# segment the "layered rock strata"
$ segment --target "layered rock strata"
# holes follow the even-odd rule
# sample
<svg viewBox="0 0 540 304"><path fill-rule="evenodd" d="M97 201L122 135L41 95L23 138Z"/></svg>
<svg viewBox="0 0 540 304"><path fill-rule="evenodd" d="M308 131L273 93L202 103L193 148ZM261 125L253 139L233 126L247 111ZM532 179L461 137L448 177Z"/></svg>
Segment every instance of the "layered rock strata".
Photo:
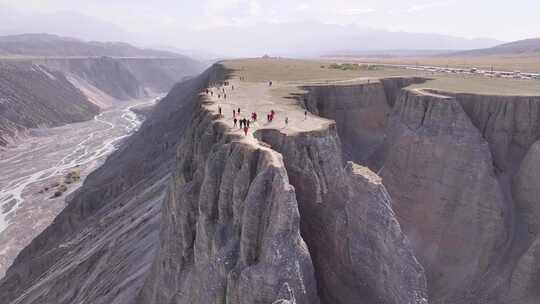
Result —
<svg viewBox="0 0 540 304"><path fill-rule="evenodd" d="M139 299L139 303L257 303L271 303L279 299L281 294L288 294L295 303L318 303L316 287L309 251L300 235L298 210L294 188L290 185L280 156L272 150L262 147L229 133L226 126L215 121L217 117L202 108L196 115L188 132L178 149L176 172L169 198L164 207L159 257L154 264L152 273Z"/></svg>
<svg viewBox="0 0 540 304"><path fill-rule="evenodd" d="M69 123L78 122L90 119L99 112L99 108L90 102L82 92L69 82L63 74L49 69L45 67L28 63L10 63L2 62L0 66L0 145L5 145L13 140L27 128L48 127Z"/></svg>
<svg viewBox="0 0 540 304"><path fill-rule="evenodd" d="M425 267L432 298L450 300L482 277L495 261L509 233L504 225L505 209L504 196L495 174L489 146L472 123L455 98L414 91L404 91L396 102L388 122L386 141L384 145L384 161L380 174L394 201L394 207L405 233L411 241L421 263Z"/></svg>
<svg viewBox="0 0 540 304"><path fill-rule="evenodd" d="M369 169L350 162L344 164L340 151L340 142L334 123L330 123L322 129L298 134L286 135L276 130L261 130L255 135L282 154L291 182L295 187L301 215L302 234L308 245L315 268L322 303L427 303L426 284L423 269L414 256L392 209L392 202L379 177Z"/></svg>

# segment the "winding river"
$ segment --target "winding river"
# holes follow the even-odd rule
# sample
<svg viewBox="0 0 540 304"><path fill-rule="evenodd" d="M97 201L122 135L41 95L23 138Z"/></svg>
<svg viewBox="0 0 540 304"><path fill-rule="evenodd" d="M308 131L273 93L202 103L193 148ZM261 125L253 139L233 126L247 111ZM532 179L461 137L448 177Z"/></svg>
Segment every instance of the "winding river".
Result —
<svg viewBox="0 0 540 304"><path fill-rule="evenodd" d="M19 142L16 146L0 152L0 279L19 251L52 222L54 218L65 206L65 196L80 187L85 177L102 164L108 155L117 149L122 140L134 133L142 122L142 117L132 111L133 107L157 102L159 98L128 102L103 112L90 121L47 129L31 130L31 136ZM66 175L71 172L79 172L81 181L67 184L68 190L60 197L53 197L58 185L63 183Z"/></svg>

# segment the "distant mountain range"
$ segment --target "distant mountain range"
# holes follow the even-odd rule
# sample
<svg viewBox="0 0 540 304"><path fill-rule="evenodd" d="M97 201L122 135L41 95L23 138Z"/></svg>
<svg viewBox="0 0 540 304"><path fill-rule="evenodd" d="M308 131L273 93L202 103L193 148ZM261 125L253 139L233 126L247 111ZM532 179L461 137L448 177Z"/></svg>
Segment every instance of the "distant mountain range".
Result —
<svg viewBox="0 0 540 304"><path fill-rule="evenodd" d="M74 12L60 12L45 14L26 15L9 9L0 5L0 35L12 35L26 33L39 33L43 32L57 35L73 37L84 40L113 41L122 41L141 46L171 46L159 49L168 51L177 47L181 52L173 51L203 60L228 57L249 57L267 54L274 56L299 57L318 57L325 54L355 51L390 50L448 50L457 51L492 47L504 42L498 40L486 38L473 39L433 33L415 33L399 31L391 31L350 24L346 25L328 24L313 20L303 20L284 22L263 22L242 26L227 26L192 29L188 26L144 33L132 33L129 28L123 28L116 24Z"/></svg>
<svg viewBox="0 0 540 304"><path fill-rule="evenodd" d="M487 48L482 48L460 51L453 50L449 49L445 50L434 49L400 50L385 50L383 49L375 50L336 51L325 55L322 57L350 57L373 58L408 58L421 57L425 58L430 57L472 57L495 56L506 56L535 57L540 56L540 38L534 38L506 43Z"/></svg>
<svg viewBox="0 0 540 304"><path fill-rule="evenodd" d="M241 56L259 55L268 54L272 56L295 57L317 57L328 54L373 51L374 50L422 50L457 51L491 47L504 42L498 40L482 38L472 39L439 34L401 32L367 28L355 25L347 25L325 24L314 21L299 21L288 23L262 23L240 29L232 26L205 30L199 34L197 43L214 44L214 48L226 54L237 54Z"/></svg>
<svg viewBox="0 0 540 304"><path fill-rule="evenodd" d="M451 54L453 56L496 56L500 55L509 56L540 56L540 38L535 38L533 39L529 39L512 42L499 45L489 48L458 52Z"/></svg>
<svg viewBox="0 0 540 304"><path fill-rule="evenodd" d="M73 38L61 37L56 35L46 34L22 34L20 35L0 36L0 56L39 56L62 57L75 57L79 56L92 57L106 56L113 57L137 57L178 58L186 57L185 56L172 52L138 48L126 43L118 42L101 42L91 41L89 42Z"/></svg>

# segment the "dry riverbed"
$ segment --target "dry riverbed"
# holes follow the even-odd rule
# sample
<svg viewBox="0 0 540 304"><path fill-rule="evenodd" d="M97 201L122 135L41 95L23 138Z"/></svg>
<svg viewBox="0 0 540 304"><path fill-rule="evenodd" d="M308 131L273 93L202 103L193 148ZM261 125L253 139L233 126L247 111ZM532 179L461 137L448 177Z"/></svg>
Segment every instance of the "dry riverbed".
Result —
<svg viewBox="0 0 540 304"><path fill-rule="evenodd" d="M31 130L31 136L19 142L16 146L0 152L0 279L20 250L30 243L32 239L45 229L65 206L66 197L78 188L89 174L102 164L108 155L114 151L122 141L138 129L143 118L132 111L133 107L155 103L156 99L149 99L124 103L120 106L103 112L90 121L48 129Z"/></svg>

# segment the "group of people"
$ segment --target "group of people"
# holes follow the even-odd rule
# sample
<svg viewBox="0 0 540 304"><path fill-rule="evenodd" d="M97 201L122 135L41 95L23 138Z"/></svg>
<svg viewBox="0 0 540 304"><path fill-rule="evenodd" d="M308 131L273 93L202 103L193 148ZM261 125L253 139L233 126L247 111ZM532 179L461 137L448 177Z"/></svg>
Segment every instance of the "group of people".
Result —
<svg viewBox="0 0 540 304"><path fill-rule="evenodd" d="M224 87L220 89L218 87L218 93L217 95L218 99L221 99L222 95L224 99L227 99L227 95ZM206 94L207 95L214 96L214 93L212 89L206 88L205 92ZM234 90L234 86L233 85L232 90Z"/></svg>
<svg viewBox="0 0 540 304"><path fill-rule="evenodd" d="M241 112L240 106L238 109L233 109L233 123L235 127L237 126L242 130L243 130L246 136L248 133L251 121L250 120L245 118L239 119L237 119L236 115L240 116ZM253 116L254 112L253 114L252 112L252 118Z"/></svg>
<svg viewBox="0 0 540 304"><path fill-rule="evenodd" d="M233 123L235 127L239 127L244 133L247 136L251 123L257 121L258 116L256 112L251 112L251 119L244 118L240 118L241 113L241 109L239 106L237 109L233 109ZM272 122L276 115L276 113L273 109L268 112L267 117L268 122ZM218 88L218 98L221 98L221 94L226 100L226 93L225 88ZM221 106L218 106L218 113L220 118L223 117L222 109ZM213 91L210 89L206 89L206 94L213 96ZM285 124L288 125L289 121L289 117L285 117ZM245 80L245 77L240 77L240 80ZM272 81L269 81L269 86L272 86ZM307 119L307 111L305 111L304 114ZM234 90L234 87L231 88Z"/></svg>
<svg viewBox="0 0 540 304"><path fill-rule="evenodd" d="M234 118L233 120L234 126L237 126L237 122L240 129L241 129L245 127L249 128L250 126L251 121L245 118L240 119Z"/></svg>

